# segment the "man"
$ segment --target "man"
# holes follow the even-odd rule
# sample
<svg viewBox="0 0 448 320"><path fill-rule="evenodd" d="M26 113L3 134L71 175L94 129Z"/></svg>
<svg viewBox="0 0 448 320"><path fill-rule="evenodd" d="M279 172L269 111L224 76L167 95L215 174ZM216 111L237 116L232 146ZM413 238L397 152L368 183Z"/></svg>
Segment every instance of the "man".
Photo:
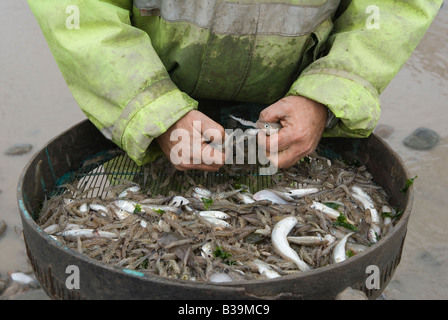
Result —
<svg viewBox="0 0 448 320"><path fill-rule="evenodd" d="M442 0L377 1L361 0L220 1L216 0L28 0L71 91L84 113L102 133L123 149L140 166L155 157L156 141L165 155L169 156L178 141L171 138L171 133L180 128L192 137L214 130L224 135L224 128L199 110L202 100L255 103L268 105L260 114L260 121L281 123L283 128L266 138L261 130L258 135L270 154L270 139L277 141L276 166L286 168L314 150L322 136L367 137L373 130L380 116L379 96L412 53L440 8ZM182 139L192 151L190 158L175 167L181 170L196 169L215 171L223 164L224 154L217 149L211 150L205 133L199 153L193 151L193 139ZM203 155L211 155L220 161L210 162Z"/></svg>

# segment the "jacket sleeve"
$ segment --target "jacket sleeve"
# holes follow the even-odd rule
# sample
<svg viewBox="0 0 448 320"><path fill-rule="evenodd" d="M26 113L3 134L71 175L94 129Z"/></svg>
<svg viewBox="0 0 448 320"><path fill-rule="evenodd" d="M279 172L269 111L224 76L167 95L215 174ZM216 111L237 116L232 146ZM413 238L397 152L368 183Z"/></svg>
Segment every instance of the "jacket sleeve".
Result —
<svg viewBox="0 0 448 320"><path fill-rule="evenodd" d="M440 8L443 0L418 0L400 1L380 0L372 2L371 0L342 0L340 7L335 17L333 30L327 41L327 47L324 52L324 56L311 63L300 75L290 88L289 95L301 95L326 105L339 119L337 125L330 129L326 129L323 136L366 137L370 135L376 125L380 115L380 105L379 96L410 56L418 44ZM375 2L375 7L371 6Z"/></svg>
<svg viewBox="0 0 448 320"><path fill-rule="evenodd" d="M39 24L55 59L73 95L83 112L101 132L124 150L137 164L141 165L151 160L151 153L147 150L152 140L160 135L185 114L197 107L197 102L179 90L171 80L167 71L151 45L151 41L147 33L131 25L132 0L44 0L28 0L29 5Z"/></svg>

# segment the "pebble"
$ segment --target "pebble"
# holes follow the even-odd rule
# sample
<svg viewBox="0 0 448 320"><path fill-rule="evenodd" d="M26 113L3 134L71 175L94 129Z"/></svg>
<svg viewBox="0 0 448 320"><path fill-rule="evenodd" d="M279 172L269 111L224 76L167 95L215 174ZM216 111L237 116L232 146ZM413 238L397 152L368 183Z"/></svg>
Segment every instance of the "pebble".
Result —
<svg viewBox="0 0 448 320"><path fill-rule="evenodd" d="M341 292L335 297L335 300L368 300L368 298L365 293L359 290L353 289L350 287L348 287Z"/></svg>
<svg viewBox="0 0 448 320"><path fill-rule="evenodd" d="M0 274L0 296L1 296L8 286L9 282L9 277L8 277L4 274Z"/></svg>
<svg viewBox="0 0 448 320"><path fill-rule="evenodd" d="M434 131L428 128L420 127L413 132L407 137L403 141L404 145L410 148L418 150L427 150L432 148L439 142L440 138L438 134Z"/></svg>
<svg viewBox="0 0 448 320"><path fill-rule="evenodd" d="M30 144L14 144L5 151L5 154L8 155L22 155L27 153L32 149L32 145Z"/></svg>
<svg viewBox="0 0 448 320"><path fill-rule="evenodd" d="M19 272L13 272L15 273L11 273L10 276L12 280L18 282L22 284L29 284L35 281L36 280L32 277L23 273Z"/></svg>
<svg viewBox="0 0 448 320"><path fill-rule="evenodd" d="M379 136L379 137L384 139L389 137L394 131L394 129L392 126L384 124L378 124L374 130L374 133Z"/></svg>
<svg viewBox="0 0 448 320"><path fill-rule="evenodd" d="M4 220L0 220L0 237L4 234L7 228L7 225L5 221Z"/></svg>
<svg viewBox="0 0 448 320"><path fill-rule="evenodd" d="M43 291L39 283L35 278L34 275L28 275L21 272L8 272L8 275L4 274L0 274L0 300L30 300L36 297L39 297L39 299L45 299L46 295Z"/></svg>

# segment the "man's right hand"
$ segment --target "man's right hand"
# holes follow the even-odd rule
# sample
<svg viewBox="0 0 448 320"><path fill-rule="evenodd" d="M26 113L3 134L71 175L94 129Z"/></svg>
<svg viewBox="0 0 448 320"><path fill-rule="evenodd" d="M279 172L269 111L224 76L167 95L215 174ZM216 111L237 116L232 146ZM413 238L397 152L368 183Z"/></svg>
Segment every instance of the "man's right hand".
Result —
<svg viewBox="0 0 448 320"><path fill-rule="evenodd" d="M169 158L177 170L191 170L216 171L225 164L225 152L214 148L208 143L213 141L219 145L223 143L224 135L224 128L201 112L193 110L180 119L165 132L156 139L158 144L165 156Z"/></svg>

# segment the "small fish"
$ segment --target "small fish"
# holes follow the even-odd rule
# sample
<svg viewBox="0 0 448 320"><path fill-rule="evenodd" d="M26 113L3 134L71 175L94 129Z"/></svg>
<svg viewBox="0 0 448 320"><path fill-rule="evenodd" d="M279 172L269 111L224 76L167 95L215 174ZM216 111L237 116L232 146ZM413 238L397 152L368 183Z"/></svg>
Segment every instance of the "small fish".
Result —
<svg viewBox="0 0 448 320"><path fill-rule="evenodd" d="M77 210L81 213L87 213L89 208L90 207L86 204L88 203L82 203L81 205L77 206L76 210ZM70 198L64 198L63 201L66 205L70 206L70 205L75 203L75 200Z"/></svg>
<svg viewBox="0 0 448 320"><path fill-rule="evenodd" d="M115 206L116 206L120 209L125 211L129 213L133 213L137 204L137 202L125 200L117 200L115 201L114 202Z"/></svg>
<svg viewBox="0 0 448 320"><path fill-rule="evenodd" d="M183 210L178 207L167 205L144 204L138 204L138 203L134 201L124 200L117 200L113 202L118 208L126 211L129 213L134 213L135 210L137 205L139 205L141 211L145 212L145 209L154 210L152 211L157 211L161 210L166 212L166 211L175 213L176 214L181 214Z"/></svg>
<svg viewBox="0 0 448 320"><path fill-rule="evenodd" d="M283 126L279 123L264 122L259 120L256 122L257 128L258 128L262 130L267 134L265 135L270 135L275 133L279 131L282 127Z"/></svg>
<svg viewBox="0 0 448 320"><path fill-rule="evenodd" d="M279 131L278 130L282 128L282 125L279 123L264 122L259 120L255 123L251 121L246 120L230 115L230 117L245 126L251 127L256 129L265 131L267 136L274 133Z"/></svg>
<svg viewBox="0 0 448 320"><path fill-rule="evenodd" d="M118 198L123 198L139 191L140 190L140 186L136 185L132 186L127 188L118 195Z"/></svg>
<svg viewBox="0 0 448 320"><path fill-rule="evenodd" d="M365 210L368 209L374 208L374 204L369 195L363 190L360 187L354 186L352 188L352 196L362 204Z"/></svg>
<svg viewBox="0 0 448 320"><path fill-rule="evenodd" d="M110 239L119 237L117 235L117 234L110 232L100 230L90 229L73 229L65 231L64 231L56 235L59 235L65 238L71 239L75 239L78 237L92 238L99 237L110 238Z"/></svg>
<svg viewBox="0 0 448 320"><path fill-rule="evenodd" d="M240 188L240 189L228 191L226 192L220 192L214 195L213 194L213 199L216 200L220 200L227 199L229 197L239 193L244 188Z"/></svg>
<svg viewBox="0 0 448 320"><path fill-rule="evenodd" d="M370 229L368 231L368 239L373 243L374 243L378 242L381 231L380 227L376 226L377 225L372 224Z"/></svg>
<svg viewBox="0 0 448 320"><path fill-rule="evenodd" d="M275 204L292 204L294 203L285 200L273 192L269 190L262 190L257 192L253 195L253 199L258 200L268 200Z"/></svg>
<svg viewBox="0 0 448 320"><path fill-rule="evenodd" d="M170 206L181 207L179 206L185 205L190 203L189 200L182 196L175 196L169 203Z"/></svg>
<svg viewBox="0 0 448 320"><path fill-rule="evenodd" d="M340 216L340 212L321 203L314 201L310 207L312 208L320 211L327 215L328 217L334 220L335 220ZM353 225L355 225L355 223L351 220L347 218L347 222Z"/></svg>
<svg viewBox="0 0 448 320"><path fill-rule="evenodd" d="M377 242L378 238L381 234L381 230L380 226L382 222L379 214L374 205L374 203L368 194L363 190L356 186L352 186L352 197L359 201L363 207L365 211L370 212L371 222L371 227L368 234L369 240L373 242Z"/></svg>
<svg viewBox="0 0 448 320"><path fill-rule="evenodd" d="M81 213L85 213L88 212L89 208L90 207L86 204L88 203L86 203L82 204L81 207L80 205L78 209Z"/></svg>
<svg viewBox="0 0 448 320"><path fill-rule="evenodd" d="M94 203L90 204L89 203L89 208L97 212L102 211L107 212L107 208L105 206L97 204L92 204Z"/></svg>
<svg viewBox="0 0 448 320"><path fill-rule="evenodd" d="M271 229L269 225L265 225L265 228L263 229L258 229L254 231L254 233L259 234L266 236L269 236L267 235L271 234Z"/></svg>
<svg viewBox="0 0 448 320"><path fill-rule="evenodd" d="M340 213L340 212L321 203L314 201L310 207L314 209L318 210L324 213L329 217L332 219L336 219L339 217Z"/></svg>
<svg viewBox="0 0 448 320"><path fill-rule="evenodd" d="M219 219L229 219L230 217L231 216L221 211L199 211L198 214L203 217L211 217Z"/></svg>
<svg viewBox="0 0 448 320"><path fill-rule="evenodd" d="M349 233L344 236L335 247L333 251L333 259L334 263L339 263L347 259L346 252L345 248L347 240L353 233L354 232L350 233Z"/></svg>
<svg viewBox="0 0 448 320"><path fill-rule="evenodd" d="M118 208L113 210L116 216L121 220L123 220L127 218L131 213L123 209L118 209Z"/></svg>
<svg viewBox="0 0 448 320"><path fill-rule="evenodd" d="M298 198L315 193L319 191L319 189L317 188L305 188L293 189L287 188L288 190L287 194L291 196L292 197L296 197Z"/></svg>
<svg viewBox="0 0 448 320"><path fill-rule="evenodd" d="M246 120L241 118L236 117L232 115L229 115L230 117L241 124L245 126L256 128L258 128L257 124L251 121Z"/></svg>
<svg viewBox="0 0 448 320"><path fill-rule="evenodd" d="M289 242L301 245L310 246L321 245L330 243L334 241L334 237L330 235L327 235L323 237L319 236L310 236L290 237L286 237Z"/></svg>
<svg viewBox="0 0 448 320"><path fill-rule="evenodd" d="M252 197L247 194L241 193L237 193L235 196L242 202L245 204L247 204L254 203L255 201Z"/></svg>
<svg viewBox="0 0 448 320"><path fill-rule="evenodd" d="M49 226L44 229L43 231L50 235L51 235L59 231L60 230L60 226L57 224L53 224Z"/></svg>
<svg viewBox="0 0 448 320"><path fill-rule="evenodd" d="M354 243L347 242L346 244L346 248L349 250L352 250L355 254L360 253L368 249L369 247L365 245Z"/></svg>
<svg viewBox="0 0 448 320"><path fill-rule="evenodd" d="M298 255L295 250L290 247L287 240L287 236L292 229L298 222L297 217L291 216L283 219L276 223L273 229L271 236L272 245L277 252L285 259L294 262L298 267L300 271L306 271L311 269Z"/></svg>
<svg viewBox="0 0 448 320"><path fill-rule="evenodd" d="M74 201L73 199L69 198L63 198L63 200L64 204L68 205L73 203Z"/></svg>
<svg viewBox="0 0 448 320"><path fill-rule="evenodd" d="M214 249L216 246L213 242L209 242L205 244L201 247L201 254L204 258L209 257L207 258L211 258L213 257L213 253Z"/></svg>
<svg viewBox="0 0 448 320"><path fill-rule="evenodd" d="M281 275L271 268L268 264L261 260L257 259L256 258L253 262L253 263L257 268L260 274L265 276L266 278L271 279L279 277L281 277Z"/></svg>
<svg viewBox="0 0 448 320"><path fill-rule="evenodd" d="M218 229L225 228L229 228L232 226L227 222L225 221L214 217L204 216L202 217L214 226L214 227Z"/></svg>
<svg viewBox="0 0 448 320"><path fill-rule="evenodd" d="M392 221L392 217L394 214L389 206L383 204L381 212L384 217L383 222L385 226L389 225Z"/></svg>
<svg viewBox="0 0 448 320"><path fill-rule="evenodd" d="M277 190L268 190L270 191L278 196L282 199L287 202L291 202L291 203L295 202L295 200L291 195L286 192Z"/></svg>
<svg viewBox="0 0 448 320"><path fill-rule="evenodd" d="M353 185L352 190L353 191L352 196L361 203L364 209L365 210L369 210L371 215L371 219L373 224L380 225L381 223L381 218L378 212L375 208L374 203L368 194L360 188Z"/></svg>
<svg viewBox="0 0 448 320"><path fill-rule="evenodd" d="M157 212L160 211L170 212L174 213L178 215L182 213L183 212L181 208L179 207L167 205L160 205L146 204L142 204L141 207L144 212L145 209L149 209Z"/></svg>
<svg viewBox="0 0 448 320"><path fill-rule="evenodd" d="M199 200L202 200L202 198L211 199L212 197L212 193L210 190L203 188L199 187L195 187L193 190L193 197L194 197Z"/></svg>

